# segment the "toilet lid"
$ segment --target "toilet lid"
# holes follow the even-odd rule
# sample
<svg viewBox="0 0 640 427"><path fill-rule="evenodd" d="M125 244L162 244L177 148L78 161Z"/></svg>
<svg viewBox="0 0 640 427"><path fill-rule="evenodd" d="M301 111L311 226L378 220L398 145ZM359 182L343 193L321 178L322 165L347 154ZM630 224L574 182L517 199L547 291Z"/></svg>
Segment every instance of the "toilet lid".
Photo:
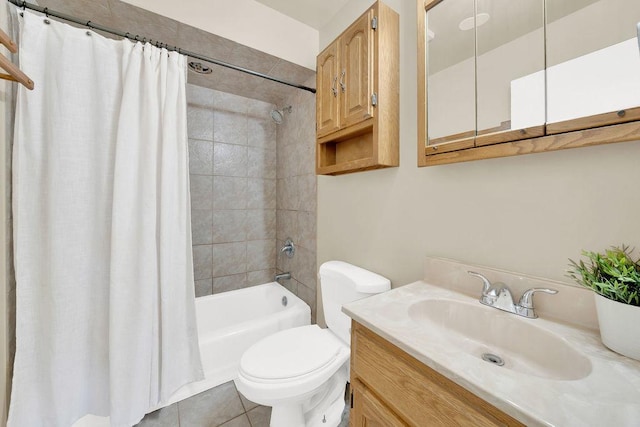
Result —
<svg viewBox="0 0 640 427"><path fill-rule="evenodd" d="M291 378L307 374L319 369L333 361L339 353L345 346L328 330L321 329L316 324L284 330L262 339L245 352L241 359L240 368L243 373L255 378L275 380Z"/></svg>

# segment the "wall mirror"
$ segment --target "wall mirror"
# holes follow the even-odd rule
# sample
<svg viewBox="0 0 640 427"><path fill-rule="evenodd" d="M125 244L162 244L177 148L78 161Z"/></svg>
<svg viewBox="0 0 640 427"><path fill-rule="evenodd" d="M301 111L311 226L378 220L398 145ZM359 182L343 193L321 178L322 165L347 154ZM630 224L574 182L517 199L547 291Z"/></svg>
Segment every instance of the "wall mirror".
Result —
<svg viewBox="0 0 640 427"><path fill-rule="evenodd" d="M418 166L426 166L618 142L640 140L640 0L418 0L418 137Z"/></svg>
<svg viewBox="0 0 640 427"><path fill-rule="evenodd" d="M640 0L546 0L547 16L547 113L548 133L557 133L583 128L597 121L616 122L640 118L640 60L638 26L640 19ZM599 115L610 113L608 118Z"/></svg>

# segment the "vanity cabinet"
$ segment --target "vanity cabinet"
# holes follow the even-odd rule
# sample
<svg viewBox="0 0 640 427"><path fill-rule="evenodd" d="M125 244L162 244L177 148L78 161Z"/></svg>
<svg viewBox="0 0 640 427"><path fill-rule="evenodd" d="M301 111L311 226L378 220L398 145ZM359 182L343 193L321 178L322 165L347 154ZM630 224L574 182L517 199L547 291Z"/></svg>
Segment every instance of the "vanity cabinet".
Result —
<svg viewBox="0 0 640 427"><path fill-rule="evenodd" d="M437 372L357 322L352 321L351 366L351 406L350 427L381 426L477 426L483 427L496 426L524 426L524 425Z"/></svg>
<svg viewBox="0 0 640 427"><path fill-rule="evenodd" d="M332 175L384 167L399 166L399 129L398 125L399 83L399 21L397 13L384 4L378 1L352 24L332 43L317 56L316 131L317 150L316 167L317 173Z"/></svg>
<svg viewBox="0 0 640 427"><path fill-rule="evenodd" d="M418 166L427 166L572 148L640 139L640 3L636 0L599 0L576 2L561 0L493 0L489 2L478 0L418 0Z"/></svg>

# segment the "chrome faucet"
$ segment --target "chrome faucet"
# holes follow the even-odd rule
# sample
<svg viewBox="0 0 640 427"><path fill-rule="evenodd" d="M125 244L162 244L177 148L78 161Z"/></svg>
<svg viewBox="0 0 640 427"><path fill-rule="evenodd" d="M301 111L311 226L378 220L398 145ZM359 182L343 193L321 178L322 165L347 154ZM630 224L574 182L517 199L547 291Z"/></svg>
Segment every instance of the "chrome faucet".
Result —
<svg viewBox="0 0 640 427"><path fill-rule="evenodd" d="M285 253L288 258L292 258L294 256L295 252L295 247L293 242L291 238L287 238L283 246L280 250L281 253Z"/></svg>
<svg viewBox="0 0 640 427"><path fill-rule="evenodd" d="M287 280L291 279L291 275L290 272L283 272L285 273L276 274L274 278L274 281L278 282L281 280Z"/></svg>
<svg viewBox="0 0 640 427"><path fill-rule="evenodd" d="M469 275L482 279L483 285L481 296L479 300L482 304L522 316L528 318L537 318L533 305L533 295L538 292L550 294L557 294L558 290L543 288L532 288L524 292L517 305L515 304L511 293L504 283L498 282L492 285L490 281L483 275L472 271L468 271Z"/></svg>

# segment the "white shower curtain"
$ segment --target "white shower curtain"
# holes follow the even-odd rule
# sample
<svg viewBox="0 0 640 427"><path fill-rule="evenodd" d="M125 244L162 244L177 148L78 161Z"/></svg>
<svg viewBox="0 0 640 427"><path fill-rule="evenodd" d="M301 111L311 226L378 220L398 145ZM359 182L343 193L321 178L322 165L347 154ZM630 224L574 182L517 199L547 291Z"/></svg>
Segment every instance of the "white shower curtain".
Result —
<svg viewBox="0 0 640 427"><path fill-rule="evenodd" d="M17 343L9 426L67 426L87 414L111 416L111 426L131 426L182 385L202 378L195 317L190 222L185 86L186 72L184 56L148 45L107 39L95 33L72 27L26 11L20 21L20 65L36 83L34 92L19 88L15 130L13 195L17 289Z"/></svg>

